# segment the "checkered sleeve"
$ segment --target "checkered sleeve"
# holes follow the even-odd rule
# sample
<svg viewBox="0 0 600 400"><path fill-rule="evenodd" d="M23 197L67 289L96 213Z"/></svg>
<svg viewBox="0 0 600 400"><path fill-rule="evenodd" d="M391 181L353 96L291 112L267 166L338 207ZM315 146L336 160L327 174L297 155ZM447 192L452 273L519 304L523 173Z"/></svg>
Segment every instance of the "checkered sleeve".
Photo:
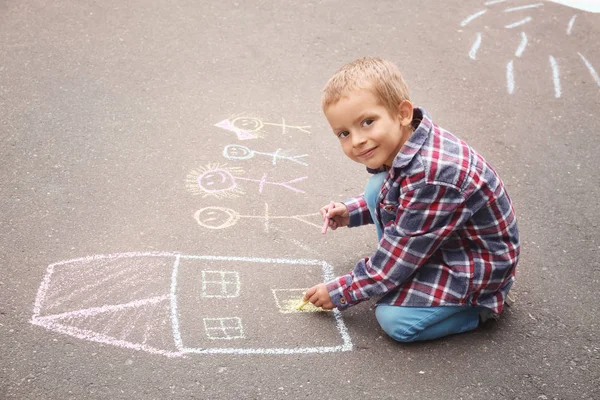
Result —
<svg viewBox="0 0 600 400"><path fill-rule="evenodd" d="M353 271L326 283L333 303L341 310L373 296L381 295L396 288L410 278L420 266L424 264L452 232L464 225L472 213L465 205L465 200L460 191L450 186L427 184L402 195L396 210L382 209L382 213L392 212L396 214L386 224L382 238L376 251L371 258L359 261ZM432 291L443 288L444 282L437 281Z"/></svg>
<svg viewBox="0 0 600 400"><path fill-rule="evenodd" d="M360 195L344 201L342 203L346 205L349 215L349 223L348 227L355 227L368 224L372 224L373 222L372 218L363 195Z"/></svg>

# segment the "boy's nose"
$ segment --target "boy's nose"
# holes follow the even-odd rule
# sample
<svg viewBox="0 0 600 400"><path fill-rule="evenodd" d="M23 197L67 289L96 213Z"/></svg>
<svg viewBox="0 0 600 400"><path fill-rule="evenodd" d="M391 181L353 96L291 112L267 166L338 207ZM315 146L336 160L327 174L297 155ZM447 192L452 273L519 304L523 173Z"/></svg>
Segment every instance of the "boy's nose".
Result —
<svg viewBox="0 0 600 400"><path fill-rule="evenodd" d="M366 142L366 138L358 132L353 132L352 135L352 142L354 147L360 147Z"/></svg>

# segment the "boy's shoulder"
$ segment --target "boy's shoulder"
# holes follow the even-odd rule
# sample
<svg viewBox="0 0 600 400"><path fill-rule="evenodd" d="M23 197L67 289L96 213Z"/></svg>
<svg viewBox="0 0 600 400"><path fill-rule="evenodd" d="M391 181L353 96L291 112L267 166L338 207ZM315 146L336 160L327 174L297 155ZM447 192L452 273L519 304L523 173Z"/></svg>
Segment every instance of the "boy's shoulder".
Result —
<svg viewBox="0 0 600 400"><path fill-rule="evenodd" d="M472 169L475 152L465 141L459 138L449 131L434 123L427 111L421 108L415 108L415 118L420 122L407 142L408 152L414 152L402 170L403 175L419 177L420 185L441 185L454 187L460 191L464 189L473 173Z"/></svg>

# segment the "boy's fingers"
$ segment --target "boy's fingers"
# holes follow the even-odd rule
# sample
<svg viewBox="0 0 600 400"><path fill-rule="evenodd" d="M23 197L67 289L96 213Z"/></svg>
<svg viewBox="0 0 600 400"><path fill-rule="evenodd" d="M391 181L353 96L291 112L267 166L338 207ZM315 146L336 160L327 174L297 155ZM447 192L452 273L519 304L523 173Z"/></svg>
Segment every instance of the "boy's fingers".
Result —
<svg viewBox="0 0 600 400"><path fill-rule="evenodd" d="M317 288L313 287L309 289L308 289L304 295L302 299L302 301L306 301L310 299L316 291L316 289Z"/></svg>
<svg viewBox="0 0 600 400"><path fill-rule="evenodd" d="M320 210L321 215L324 220L327 214L327 206L323 207Z"/></svg>
<svg viewBox="0 0 600 400"><path fill-rule="evenodd" d="M317 293L316 292L309 298L309 302L314 305L317 306L318 306L319 301L319 297Z"/></svg>
<svg viewBox="0 0 600 400"><path fill-rule="evenodd" d="M328 211L328 214L330 218L336 215L337 215L338 211L337 203L336 205L334 202L334 206Z"/></svg>

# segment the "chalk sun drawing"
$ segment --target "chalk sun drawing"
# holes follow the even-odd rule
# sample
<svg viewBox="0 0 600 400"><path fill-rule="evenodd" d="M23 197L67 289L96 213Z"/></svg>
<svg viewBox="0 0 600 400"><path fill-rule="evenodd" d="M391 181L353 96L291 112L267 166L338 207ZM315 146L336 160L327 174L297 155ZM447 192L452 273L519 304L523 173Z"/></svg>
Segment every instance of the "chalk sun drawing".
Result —
<svg viewBox="0 0 600 400"><path fill-rule="evenodd" d="M266 185L280 186L292 191L300 193L304 193L304 191L293 186L292 184L306 179L306 176L283 182L271 182L267 180L268 175L265 172L260 179L252 179L233 175L236 174L242 174L243 170L238 167L227 167L226 165L210 164L205 167L201 167L190 171L186 177L186 187L193 195L201 195L202 197L213 196L219 198L234 198L244 194L244 191L238 187L237 181L245 181L258 183L258 192L262 193Z"/></svg>
<svg viewBox="0 0 600 400"><path fill-rule="evenodd" d="M237 186L236 179L233 174L239 175L245 173L240 167L228 167L227 165L209 164L204 167L200 167L189 172L186 177L186 187L192 194L204 197L211 196L218 198L235 198L245 194L243 190Z"/></svg>
<svg viewBox="0 0 600 400"><path fill-rule="evenodd" d="M529 15L524 15L523 12L536 12L546 5L542 2L535 2L530 4L507 7L499 4L509 2L506 0L491 0L484 3L484 6L488 7L473 13L462 20L459 26L464 27L476 23L482 18L496 12L500 12L509 19L503 23L503 28L511 31L517 28L527 26L535 19ZM560 67L558 60L552 55L548 55L547 60L550 69L555 98L560 98L562 94ZM579 1L571 0L552 0L550 1L589 12L600 13L600 0ZM514 58L506 63L506 80L507 92L512 95L517 87L515 81ZM593 65L581 52L577 51L578 56L598 87L600 87L600 79ZM468 54L472 60L477 60L477 54L484 38L481 32L476 32L475 38ZM519 44L515 51L514 56L518 59L523 55L529 41L527 34L521 30ZM570 36L574 28L577 15L573 15L567 23L566 34Z"/></svg>
<svg viewBox="0 0 600 400"><path fill-rule="evenodd" d="M282 123L266 122L260 118L251 116L245 116L242 112L242 114L232 116L215 124L218 127L236 134L238 140L246 140L255 139L263 136L262 132L266 126L280 127L282 134L286 134L287 130L292 129L307 133L311 132L307 129L311 126L304 126L288 125L282 116Z"/></svg>
<svg viewBox="0 0 600 400"><path fill-rule="evenodd" d="M242 215L232 209L223 207L211 206L197 210L194 214L194 218L199 225L205 228L215 230L228 228L233 226L238 222L240 218L257 219L263 221L264 231L269 232L271 221L285 219L292 219L320 229L322 227L306 219L312 217L320 216L320 213L315 213L291 216L273 216L269 214L268 204L265 202L265 213L262 215Z"/></svg>
<svg viewBox="0 0 600 400"><path fill-rule="evenodd" d="M57 262L49 265L37 293L30 322L51 331L85 340L168 357L183 357L193 354L271 354L328 353L352 350L352 343L341 314L338 310L328 313L332 318L309 320L311 313L291 312L281 302L301 297L300 290L281 287L283 281L306 284L319 278L326 281L334 278L333 268L325 261L306 259L264 258L229 256L189 255L167 252L134 252L91 256ZM308 323L319 335L306 335L302 332Z"/></svg>
<svg viewBox="0 0 600 400"><path fill-rule="evenodd" d="M308 164L297 159L309 156L306 154L295 156L286 156L279 147L274 153L268 153L256 151L252 150L245 146L232 144L225 147L223 151L223 156L228 159L233 160L246 160L251 158L258 154L263 155L270 156L272 159L272 164L276 165L278 159L284 160L288 160L302 165L307 166Z"/></svg>

